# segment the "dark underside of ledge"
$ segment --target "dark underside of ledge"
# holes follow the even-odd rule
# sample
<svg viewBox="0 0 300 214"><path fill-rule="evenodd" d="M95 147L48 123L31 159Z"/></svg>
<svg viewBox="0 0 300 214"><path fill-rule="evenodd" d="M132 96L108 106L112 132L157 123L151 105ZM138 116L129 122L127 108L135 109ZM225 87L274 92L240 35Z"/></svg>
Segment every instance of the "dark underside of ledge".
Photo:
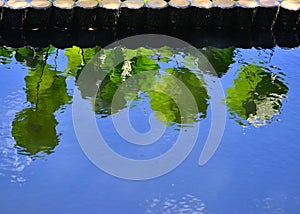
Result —
<svg viewBox="0 0 300 214"><path fill-rule="evenodd" d="M10 47L22 47L27 45L34 47L44 47L52 45L58 48L64 48L71 47L74 45L84 48L93 47L97 45L104 47L118 40L131 36L143 34L161 34L176 37L185 41L198 48L212 46L222 48L232 46L244 48L258 47L265 48L272 48L276 46L287 48L299 47L300 31L294 30L282 30L278 29L270 30L260 30L256 29L251 31L245 30L193 30L153 30L141 29L139 30L117 29L111 30L103 30L105 29L91 31L85 30L78 30L74 31L68 30L24 30L0 29L0 45L4 45ZM156 46L164 46L164 41L160 41ZM146 40L144 46L148 45Z"/></svg>

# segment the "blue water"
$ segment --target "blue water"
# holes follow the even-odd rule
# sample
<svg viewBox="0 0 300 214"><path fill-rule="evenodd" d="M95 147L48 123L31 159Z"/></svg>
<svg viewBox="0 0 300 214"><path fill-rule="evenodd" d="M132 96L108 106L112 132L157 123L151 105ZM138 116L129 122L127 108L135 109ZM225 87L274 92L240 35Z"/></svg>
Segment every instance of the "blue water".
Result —
<svg viewBox="0 0 300 214"><path fill-rule="evenodd" d="M0 213L101 213L267 213L300 213L300 145L298 128L300 124L299 108L300 104L300 74L298 70L300 66L300 48L286 49L276 47L272 49L246 49L236 48L233 53L233 61L225 74L220 78L225 92L227 88L231 87L241 65L255 62L270 71L283 78L282 82L288 87L287 97L283 98L279 113L275 115L264 125L257 128L251 125L240 125L232 115L227 113L225 131L219 148L206 165L199 166L198 161L210 128L211 109L208 107L206 118L200 120L200 133L194 148L185 161L172 171L160 177L148 180L138 181L126 180L112 176L97 168L84 154L79 144L73 127L72 114L72 98L54 112L57 123L55 127L59 143L50 153L24 154L12 135L12 123L17 113L31 105L26 98L26 84L24 80L31 67L17 61L14 57L4 59L9 60L7 64L0 64L0 107ZM109 115L104 117L98 115L96 120L103 134L108 137L111 147L121 155L143 159L154 157L167 151L173 144L178 132L176 124L167 127L167 132L159 142L147 147L142 147L123 144L121 139L112 128L112 123ZM55 50L47 60L49 66L65 79L68 95L72 96L76 89L75 76L65 76L68 59L64 54L66 50ZM148 117L151 112L149 97L145 96L144 103L139 98L137 106L130 110L133 117L133 125L140 133L149 130Z"/></svg>

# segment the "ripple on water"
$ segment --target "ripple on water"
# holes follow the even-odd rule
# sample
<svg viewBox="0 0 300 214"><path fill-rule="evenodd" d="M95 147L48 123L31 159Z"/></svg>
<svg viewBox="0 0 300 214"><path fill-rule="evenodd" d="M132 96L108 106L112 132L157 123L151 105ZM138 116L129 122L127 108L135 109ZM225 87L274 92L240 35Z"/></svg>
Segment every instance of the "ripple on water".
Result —
<svg viewBox="0 0 300 214"><path fill-rule="evenodd" d="M20 90L12 93L5 97L0 108L0 122L1 120L0 127L0 176L8 178L12 182L21 184L27 180L23 176L23 172L26 167L31 164L31 158L26 156L19 155L16 147L15 146L15 141L11 135L11 120L12 122L16 112L20 111L24 107L25 95L24 91Z"/></svg>
<svg viewBox="0 0 300 214"><path fill-rule="evenodd" d="M294 213L300 203L299 198L294 196L288 195L283 195L277 196L275 198L271 197L271 196L260 199L255 199L253 200L254 208L248 213L266 213L279 214Z"/></svg>
<svg viewBox="0 0 300 214"><path fill-rule="evenodd" d="M208 213L206 206L201 200L194 196L190 194L186 194L181 197L176 198L178 197L173 196L165 198L154 198L148 201L149 204L147 209L145 213L148 214L182 214L201 214Z"/></svg>

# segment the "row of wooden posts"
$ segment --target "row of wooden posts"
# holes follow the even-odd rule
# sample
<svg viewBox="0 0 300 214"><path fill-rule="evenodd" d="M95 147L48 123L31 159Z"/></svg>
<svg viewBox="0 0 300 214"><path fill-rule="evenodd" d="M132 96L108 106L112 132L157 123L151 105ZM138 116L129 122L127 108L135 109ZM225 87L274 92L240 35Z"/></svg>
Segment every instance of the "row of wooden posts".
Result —
<svg viewBox="0 0 300 214"><path fill-rule="evenodd" d="M83 28L92 30L102 28L114 28L118 27L133 28L155 28L159 29L168 28L219 28L228 29L232 28L241 29L261 28L266 29L271 29L277 27L289 30L300 28L300 4L299 0L284 0L280 3L276 0L240 0L236 1L230 0L172 0L168 2L161 0L127 0L123 2L119 0L79 0L75 2L72 0L55 0L51 2L47 0L33 0L30 2L26 0L0 0L0 28L25 29L57 28L64 29Z"/></svg>

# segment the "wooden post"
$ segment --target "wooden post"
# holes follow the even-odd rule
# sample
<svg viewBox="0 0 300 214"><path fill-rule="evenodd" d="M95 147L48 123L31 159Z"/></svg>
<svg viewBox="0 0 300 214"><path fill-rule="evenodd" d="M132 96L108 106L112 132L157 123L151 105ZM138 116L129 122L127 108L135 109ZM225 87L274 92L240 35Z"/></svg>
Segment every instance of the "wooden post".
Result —
<svg viewBox="0 0 300 214"><path fill-rule="evenodd" d="M168 2L169 6L169 18L171 23L171 27L174 28L188 28L191 26L190 17L191 11L190 2L187 0L172 0Z"/></svg>
<svg viewBox="0 0 300 214"><path fill-rule="evenodd" d="M273 27L275 23L279 9L279 2L276 0L260 0L259 2L259 6L258 6L254 21L254 26L259 28L264 29L270 30L274 28Z"/></svg>
<svg viewBox="0 0 300 214"><path fill-rule="evenodd" d="M213 9L213 22L215 27L219 29L227 29L234 28L235 20L235 16L234 12L235 12L234 8L235 2L232 0L216 0L215 2L215 6Z"/></svg>
<svg viewBox="0 0 300 214"><path fill-rule="evenodd" d="M75 3L76 7L74 9L74 15L77 28L81 29L85 29L94 28L97 15L97 11L96 9L98 6L98 2L95 0L80 0Z"/></svg>
<svg viewBox="0 0 300 214"><path fill-rule="evenodd" d="M3 9L2 26L2 27L6 28L17 29L22 29L27 15L29 4L29 3L24 0L10 0L4 5Z"/></svg>
<svg viewBox="0 0 300 214"><path fill-rule="evenodd" d="M299 22L300 16L300 2L297 0L285 0L281 3L280 8L280 10L277 18L275 28L278 28L278 30L296 30L297 26Z"/></svg>
<svg viewBox="0 0 300 214"><path fill-rule="evenodd" d="M193 27L197 29L205 29L210 27L211 25L211 10L213 6L212 2L209 0L193 0L191 4L192 8L192 15L191 20L190 18Z"/></svg>
<svg viewBox="0 0 300 214"><path fill-rule="evenodd" d="M28 10L28 11L25 24L25 28L30 29L38 29L40 28L45 29L47 28L49 23L52 3L47 0L33 0L30 2L30 6L31 6Z"/></svg>
<svg viewBox="0 0 300 214"><path fill-rule="evenodd" d="M73 11L74 6L74 2L71 0L56 0L53 2L52 15L51 13L52 21L51 25L55 28L63 29L72 28L73 23L74 9Z"/></svg>
<svg viewBox="0 0 300 214"><path fill-rule="evenodd" d="M2 19L3 15L3 11L4 7L3 9L4 3L4 1L2 0L0 0L0 29L1 27ZM1 36L0 38L1 40Z"/></svg>
<svg viewBox="0 0 300 214"><path fill-rule="evenodd" d="M256 0L239 0L236 5L236 20L235 27L238 29L245 29L249 30L253 27L252 26L254 20L254 18L256 11L257 6L258 8L258 2L257 4Z"/></svg>
<svg viewBox="0 0 300 214"><path fill-rule="evenodd" d="M97 15L95 25L98 28L105 27L103 28L114 29L117 25L119 19L121 3L120 0L103 0L103 1L99 3L99 5L97 9Z"/></svg>
<svg viewBox="0 0 300 214"><path fill-rule="evenodd" d="M121 9L121 13L119 21L119 25L122 29L122 27L129 28L141 28L145 25L146 19L146 11L145 4L143 0L127 0L122 4Z"/></svg>
<svg viewBox="0 0 300 214"><path fill-rule="evenodd" d="M163 0L149 0L146 2L147 12L147 16L146 25L150 28L154 29L159 28L164 28L168 27L169 23L168 6L167 2L166 2Z"/></svg>

